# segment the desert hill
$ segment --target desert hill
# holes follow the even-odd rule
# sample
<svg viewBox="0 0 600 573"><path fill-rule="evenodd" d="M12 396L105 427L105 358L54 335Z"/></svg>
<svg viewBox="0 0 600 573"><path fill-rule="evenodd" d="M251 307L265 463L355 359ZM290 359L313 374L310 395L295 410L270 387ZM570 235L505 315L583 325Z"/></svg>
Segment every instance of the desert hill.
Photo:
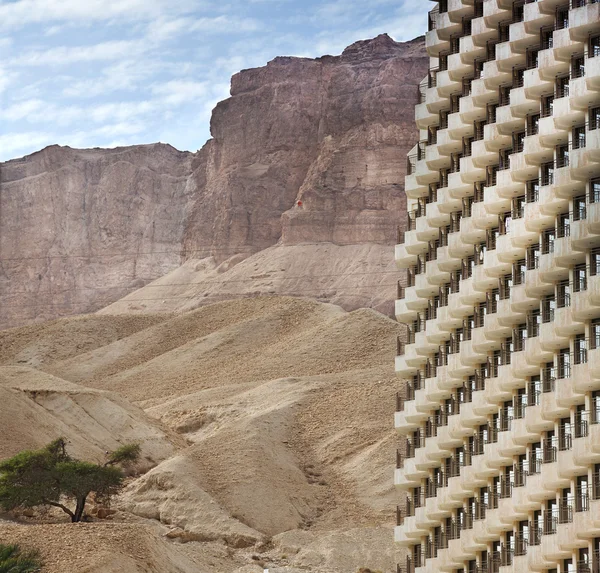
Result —
<svg viewBox="0 0 600 573"><path fill-rule="evenodd" d="M407 153L417 139L412 110L418 99L418 84L425 75L428 64L423 38L400 44L384 35L349 46L341 56L317 58L277 58L262 68L241 71L232 78L231 97L217 106L211 120L212 139L197 153L180 152L165 143L107 150L97 149L80 150L53 146L29 156L0 164L0 328L96 311L131 294L126 304L111 311L172 312L251 293L301 295L339 304L349 310L368 306L391 314L394 290L378 271L391 269L390 246L395 242L397 227L406 224L404 181ZM170 273L192 286L137 291ZM255 267L277 269L277 274L266 276ZM332 265L339 276L333 282L326 278ZM374 276L371 283L345 271ZM180 305L180 291L193 303Z"/></svg>
<svg viewBox="0 0 600 573"><path fill-rule="evenodd" d="M131 482L115 504L119 511L111 523L81 524L68 548L52 555L48 573L59 573L84 558L89 573L125 571L114 567L121 557L132 572L185 573L262 572L261 563L277 572L348 573L364 566L389 572L396 565L391 528L396 500L391 464L397 441L390 423L398 383L393 374L394 342L402 326L370 309L348 312L336 306L298 298L271 296L225 301L183 313L140 316L91 315L0 331L0 390L15 396L12 400L0 400L0 424L28 415L29 434L23 436L17 447L34 447L65 430L77 450L93 458L116 440L145 439L153 468ZM0 524L0 540L26 540L48 554L68 526L58 524L36 525ZM0 451L3 457L13 452L14 429L0 427ZM105 429L97 432L89 420L80 418L79 404ZM30 410L52 412L53 424ZM124 418L123 411L134 418L130 424L112 424ZM40 403L42 390L53 396ZM99 399L111 404L94 409Z"/></svg>

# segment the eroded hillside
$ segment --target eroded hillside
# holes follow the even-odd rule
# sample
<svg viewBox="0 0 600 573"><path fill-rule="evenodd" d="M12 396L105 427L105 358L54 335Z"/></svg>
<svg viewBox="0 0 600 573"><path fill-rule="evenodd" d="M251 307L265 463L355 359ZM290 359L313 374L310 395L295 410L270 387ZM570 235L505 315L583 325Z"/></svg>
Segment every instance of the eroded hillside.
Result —
<svg viewBox="0 0 600 573"><path fill-rule="evenodd" d="M108 552L126 555L132 571L192 572L190 563L209 573L262 571L257 560L277 571L349 572L363 566L390 571L395 562L391 528L396 500L390 466L396 439L391 424L397 382L394 377L392 355L400 325L369 309L347 312L336 306L296 298L259 297L210 305L180 315L80 317L0 332L0 391L12 399L0 401L0 423L28 416L29 432L13 445L14 429L1 427L0 448L3 458L20 448L35 447L65 431L80 454L93 458L116 442L141 437L153 468L131 483L115 504L120 510L111 524L94 523L80 526L98 545L87 557L90 573L120 570L101 566ZM0 538L38 544L29 525L0 525ZM136 418L130 423L137 434L126 433L127 424L114 425L109 436L107 419L123 420L122 411ZM66 525L42 525L45 540L56 538ZM69 555L60 551L61 567L76 562L78 550ZM89 419L82 419L76 407L85 401ZM149 543L165 548L157 552L143 549ZM41 550L48 551L52 544L40 542ZM48 573L65 571L55 564ZM141 550L129 553L128 542Z"/></svg>

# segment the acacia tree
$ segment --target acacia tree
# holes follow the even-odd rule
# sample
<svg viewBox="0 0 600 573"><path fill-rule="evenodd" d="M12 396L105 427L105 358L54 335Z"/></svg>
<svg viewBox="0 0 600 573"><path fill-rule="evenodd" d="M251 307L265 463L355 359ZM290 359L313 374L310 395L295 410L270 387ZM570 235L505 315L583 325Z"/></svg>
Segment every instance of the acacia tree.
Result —
<svg viewBox="0 0 600 573"><path fill-rule="evenodd" d="M21 452L15 456L0 463L0 506L7 510L40 506L56 506L70 516L72 522L81 522L88 497L92 492L99 498L107 500L122 488L124 476L122 469L116 466L133 464L140 456L140 447L136 444L126 445L109 454L107 464L99 465L78 460L69 456L66 450L66 440L59 438L41 450Z"/></svg>

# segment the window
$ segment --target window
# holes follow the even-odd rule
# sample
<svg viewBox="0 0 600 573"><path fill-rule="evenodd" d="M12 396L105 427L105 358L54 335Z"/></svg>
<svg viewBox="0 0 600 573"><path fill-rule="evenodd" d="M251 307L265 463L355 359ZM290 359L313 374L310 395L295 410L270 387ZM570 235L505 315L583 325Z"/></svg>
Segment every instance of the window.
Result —
<svg viewBox="0 0 600 573"><path fill-rule="evenodd" d="M557 9L556 20L556 29L563 29L569 27L569 6L567 5Z"/></svg>
<svg viewBox="0 0 600 573"><path fill-rule="evenodd" d="M513 69L513 79L512 84L510 87L513 89L521 87L523 87L524 83L524 76L525 68L515 68L517 69Z"/></svg>
<svg viewBox="0 0 600 573"><path fill-rule="evenodd" d="M474 255L465 258L462 262L462 280L466 280L472 277L475 264L475 259Z"/></svg>
<svg viewBox="0 0 600 573"><path fill-rule="evenodd" d="M556 307L556 301L554 295L550 295L545 297L542 301L542 323L548 323L554 321L554 314Z"/></svg>
<svg viewBox="0 0 600 573"><path fill-rule="evenodd" d="M539 50L538 48L535 48L527 50L527 69L533 69L538 67L538 58Z"/></svg>
<svg viewBox="0 0 600 573"><path fill-rule="evenodd" d="M462 154L458 153L454 153L452 154L451 155L451 173L456 173L460 172L460 159L462 158Z"/></svg>
<svg viewBox="0 0 600 573"><path fill-rule="evenodd" d="M510 169L510 156L513 152L512 148L500 150L499 155L499 161L498 170L506 170Z"/></svg>
<svg viewBox="0 0 600 573"><path fill-rule="evenodd" d="M511 275L505 275L499 279L499 290L500 300L506 300L510 298L511 289L513 283Z"/></svg>
<svg viewBox="0 0 600 573"><path fill-rule="evenodd" d="M502 236L509 234L512 220L511 212L503 213L503 214L499 215L499 235Z"/></svg>
<svg viewBox="0 0 600 573"><path fill-rule="evenodd" d="M553 47L553 27L543 28L540 33L541 43L541 49L549 49Z"/></svg>
<svg viewBox="0 0 600 573"><path fill-rule="evenodd" d="M590 275L593 276L600 274L600 248L595 248L590 251Z"/></svg>
<svg viewBox="0 0 600 573"><path fill-rule="evenodd" d="M463 156L466 157L470 157L472 154L472 145L474 138L472 137L465 137L463 140ZM584 135L585 137L585 133L584 131Z"/></svg>
<svg viewBox="0 0 600 573"><path fill-rule="evenodd" d="M513 134L513 151L514 153L518 153L522 152L524 148L525 132L518 132L520 133ZM585 136L585 131L584 134Z"/></svg>
<svg viewBox="0 0 600 573"><path fill-rule="evenodd" d="M513 22L514 23L518 22L522 22L524 18L524 2L518 2L513 5L512 23Z"/></svg>
<svg viewBox="0 0 600 573"><path fill-rule="evenodd" d="M433 145L437 144L437 134L438 126L430 126L428 129L428 136L427 141L428 145Z"/></svg>
<svg viewBox="0 0 600 573"><path fill-rule="evenodd" d="M439 112L439 129L446 129L448 126L448 118L449 112L448 110L444 110Z"/></svg>
<svg viewBox="0 0 600 573"><path fill-rule="evenodd" d="M600 128L600 106L595 108L590 108L589 113L589 130L594 130Z"/></svg>
<svg viewBox="0 0 600 573"><path fill-rule="evenodd" d="M564 451L572 449L572 440L573 430L572 426L571 419L567 417L560 420L559 423L559 439L558 441L559 451Z"/></svg>
<svg viewBox="0 0 600 573"><path fill-rule="evenodd" d="M513 332L513 351L518 352L523 351L525 346L525 342L528 333L526 324L521 324L516 327ZM510 360L510 351L505 357L505 359Z"/></svg>
<svg viewBox="0 0 600 573"><path fill-rule="evenodd" d="M587 290L587 273L585 264L581 264L574 267L573 272L573 282L574 292L581 292Z"/></svg>
<svg viewBox="0 0 600 573"><path fill-rule="evenodd" d="M573 78L580 78L585 76L585 63L584 54L573 56L572 61L571 73Z"/></svg>
<svg viewBox="0 0 600 573"><path fill-rule="evenodd" d="M588 57L590 58L600 56L600 35L595 35L590 38L589 44L589 48Z"/></svg>
<svg viewBox="0 0 600 573"><path fill-rule="evenodd" d="M520 196L513 199L512 206L512 219L519 219L523 218L524 214L525 202L525 196Z"/></svg>
<svg viewBox="0 0 600 573"><path fill-rule="evenodd" d="M498 106L499 108L499 104L495 103L496 104L488 104L487 109L487 123L492 124L496 123L497 111Z"/></svg>
<svg viewBox="0 0 600 573"><path fill-rule="evenodd" d="M554 243L556 238L556 234L554 229L546 229L542 234L542 243L541 250L542 254L549 254L554 252Z"/></svg>
<svg viewBox="0 0 600 573"><path fill-rule="evenodd" d="M450 108L449 112L450 114L458 112L460 107L460 95L455 94L450 96Z"/></svg>
<svg viewBox="0 0 600 573"><path fill-rule="evenodd" d="M499 289L493 289L492 291L487 293L486 296L487 314L493 314L497 312L499 297L500 297L499 293Z"/></svg>
<svg viewBox="0 0 600 573"><path fill-rule="evenodd" d="M556 234L557 238L562 238L570 236L570 217L569 213L564 213L557 216L557 225Z"/></svg>
<svg viewBox="0 0 600 573"><path fill-rule="evenodd" d="M528 314L527 319L527 337L530 338L537 337L539 334L539 330L541 322L541 313L539 309L534 309Z"/></svg>
<svg viewBox="0 0 600 573"><path fill-rule="evenodd" d="M569 307L571 303L570 296L570 287L568 281L563 281L556 284L556 308L560 309L561 308Z"/></svg>
<svg viewBox="0 0 600 573"><path fill-rule="evenodd" d="M589 194L589 203L600 203L600 179L594 179L590 181Z"/></svg>
<svg viewBox="0 0 600 573"><path fill-rule="evenodd" d="M439 179L439 188L443 188L448 187L448 183L449 171L448 169L440 169L439 174L440 178Z"/></svg>
<svg viewBox="0 0 600 573"><path fill-rule="evenodd" d="M440 53L439 56L439 71L446 71L448 68L448 53Z"/></svg>
<svg viewBox="0 0 600 573"><path fill-rule="evenodd" d="M534 114L527 117L527 136L536 135L539 133L539 128L540 114Z"/></svg>
<svg viewBox="0 0 600 573"><path fill-rule="evenodd" d="M458 54L460 50L460 36L456 35L450 38L450 54Z"/></svg>
<svg viewBox="0 0 600 573"><path fill-rule="evenodd" d="M580 438L585 437L589 434L588 419L588 412L585 411L585 406L584 404L576 406L575 417L575 438Z"/></svg>
<svg viewBox="0 0 600 573"><path fill-rule="evenodd" d="M526 261L522 259L513 264L513 285L521 285L525 283L525 275L527 268Z"/></svg>
<svg viewBox="0 0 600 573"><path fill-rule="evenodd" d="M542 117L547 117L552 116L553 112L553 108L554 96L550 95L551 96L546 96L542 98L541 102L542 104L541 108L543 112L541 113Z"/></svg>
<svg viewBox="0 0 600 573"><path fill-rule="evenodd" d="M510 104L510 94L511 86L501 86L499 89L499 106L506 106Z"/></svg>
<svg viewBox="0 0 600 573"><path fill-rule="evenodd" d="M526 189L526 203L532 203L539 201L539 180L535 179L527 182Z"/></svg>
<svg viewBox="0 0 600 573"><path fill-rule="evenodd" d="M573 199L573 220L578 221L585 220L587 215L586 206L586 196L580 196Z"/></svg>
<svg viewBox="0 0 600 573"><path fill-rule="evenodd" d="M474 261L475 265L481 265L483 264L485 260L486 245L485 243L482 243L475 245L475 257Z"/></svg>
<svg viewBox="0 0 600 573"><path fill-rule="evenodd" d="M549 162L542 164L541 169L541 185L544 186L553 184L554 174L554 162Z"/></svg>
<svg viewBox="0 0 600 573"><path fill-rule="evenodd" d="M486 178L485 187L491 187L497 185L497 179L498 165L487 166L486 173Z"/></svg>
<svg viewBox="0 0 600 573"><path fill-rule="evenodd" d="M569 166L569 149L568 145L563 145L556 148L556 164L557 168L561 168Z"/></svg>
<svg viewBox="0 0 600 573"><path fill-rule="evenodd" d="M585 334L580 334L575 337L574 346L574 364L583 364L587 363L587 343L585 338Z"/></svg>
<svg viewBox="0 0 600 573"><path fill-rule="evenodd" d="M573 128L573 148L577 149L586 148L586 139L585 126L580 126Z"/></svg>
<svg viewBox="0 0 600 573"><path fill-rule="evenodd" d="M486 60L484 59L475 59L474 62L474 79L480 79L483 71L484 64Z"/></svg>
<svg viewBox="0 0 600 573"><path fill-rule="evenodd" d="M450 223L451 221L450 228L450 233L460 232L460 223L462 216L462 212L453 212L454 213L451 213Z"/></svg>
<svg viewBox="0 0 600 573"><path fill-rule="evenodd" d="M595 391L592 393L591 410L591 423L596 424L600 423L600 391Z"/></svg>
<svg viewBox="0 0 600 573"><path fill-rule="evenodd" d="M486 125L486 121L481 120L483 121L476 121L474 127L474 141L480 141L484 139L484 126Z"/></svg>
<svg viewBox="0 0 600 573"><path fill-rule="evenodd" d="M556 81L556 88L555 95L556 99L570 96L569 95L569 76L564 76L562 77L558 77Z"/></svg>
<svg viewBox="0 0 600 573"><path fill-rule="evenodd" d="M486 247L488 251L495 250L497 245L497 240L499 236L499 231L498 227L493 229L488 229L486 233Z"/></svg>
<svg viewBox="0 0 600 573"><path fill-rule="evenodd" d="M534 244L527 248L526 255L526 263L527 270L533 270L539 268L539 260L541 252L539 244Z"/></svg>
<svg viewBox="0 0 600 573"><path fill-rule="evenodd" d="M570 378L571 372L571 362L570 349L566 348L559 351L557 359L557 379L563 379Z"/></svg>
<svg viewBox="0 0 600 573"><path fill-rule="evenodd" d="M476 182L474 185L474 192L473 199L475 203L483 202L485 197L485 189L483 183L484 182Z"/></svg>

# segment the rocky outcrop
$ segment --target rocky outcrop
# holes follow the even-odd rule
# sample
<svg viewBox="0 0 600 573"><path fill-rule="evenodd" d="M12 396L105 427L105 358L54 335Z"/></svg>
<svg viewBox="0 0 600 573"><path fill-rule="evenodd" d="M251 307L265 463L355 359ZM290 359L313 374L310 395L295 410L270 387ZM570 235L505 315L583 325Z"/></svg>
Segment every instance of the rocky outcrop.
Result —
<svg viewBox="0 0 600 573"><path fill-rule="evenodd" d="M193 256L212 255L219 261L239 252L251 253L281 241L287 245L328 241L343 245L370 242L392 244L405 215L403 186L407 152L417 139L413 111L418 95L418 84L426 72L428 61L421 38L405 43L397 43L385 34L372 40L358 42L345 50L341 56L315 59L277 58L262 68L243 71L232 78L232 98L218 104L211 123L213 137L197 157L194 177L199 195L185 237L185 251Z"/></svg>
<svg viewBox="0 0 600 573"><path fill-rule="evenodd" d="M107 150L77 150L54 146L25 158L0 164L0 328L72 314L95 311L178 268L183 262L209 258L215 266L225 262L228 269L254 254L279 244L287 247L314 243L333 243L338 246L394 243L397 225L402 225L406 214L403 187L406 153L416 139L412 112L418 96L418 81L424 76L428 61L422 38L401 44L384 35L349 46L341 56L315 59L277 58L264 67L240 72L232 78L231 98L217 105L211 121L212 139L196 154L181 152L162 144ZM354 290L350 302L336 294L335 301L353 309L369 296ZM373 268L390 265L391 253L384 261L373 263ZM303 290L321 292L324 288L307 284ZM290 290L275 288L275 292L297 294ZM192 295L203 298L205 291Z"/></svg>
<svg viewBox="0 0 600 573"><path fill-rule="evenodd" d="M192 154L180 152L167 145L156 144L115 150L78 150L53 146L28 157L0 164L0 327L94 311L175 268L181 261L180 252L187 210L193 198L193 189L189 181Z"/></svg>

